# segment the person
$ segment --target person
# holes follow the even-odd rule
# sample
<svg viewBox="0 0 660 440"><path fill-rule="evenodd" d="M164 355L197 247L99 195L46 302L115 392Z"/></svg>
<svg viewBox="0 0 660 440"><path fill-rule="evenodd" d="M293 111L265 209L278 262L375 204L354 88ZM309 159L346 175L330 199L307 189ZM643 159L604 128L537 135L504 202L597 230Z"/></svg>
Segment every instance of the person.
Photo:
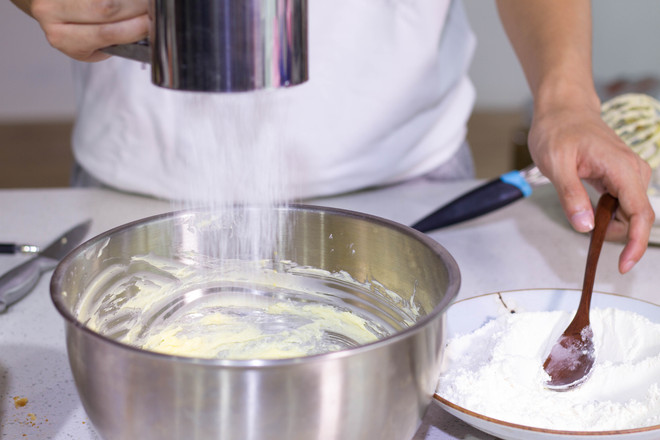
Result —
<svg viewBox="0 0 660 440"><path fill-rule="evenodd" d="M459 0L311 0L309 10L310 81L275 95L275 107L287 110L271 115L295 161L297 197L323 196L425 176L457 178L470 176L471 159L465 145L466 122L473 107L474 90L466 74L475 42ZM608 240L628 240L619 258L619 272L628 272L645 252L654 216L646 193L651 174L650 167L627 147L600 118L600 104L593 82L591 68L591 13L589 0L497 0L501 20L523 68L535 102L529 138L529 150L535 163L554 185L569 223L579 232L588 232L594 227L594 212L583 181L620 199L616 220L608 227ZM78 63L74 69L78 98L78 114L72 142L75 156L82 172L101 182L121 189L163 197L176 196L179 177L177 162L187 147L172 119L181 103L175 93L150 86L148 70L138 63L106 55L100 48L137 41L149 35L148 0L11 0L38 21L51 45L78 61L102 63Z"/></svg>

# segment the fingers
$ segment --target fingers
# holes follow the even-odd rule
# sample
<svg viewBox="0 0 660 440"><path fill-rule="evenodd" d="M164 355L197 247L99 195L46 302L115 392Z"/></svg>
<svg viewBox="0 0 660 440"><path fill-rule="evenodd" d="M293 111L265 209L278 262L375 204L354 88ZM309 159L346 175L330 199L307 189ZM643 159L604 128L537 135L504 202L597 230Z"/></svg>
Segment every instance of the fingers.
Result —
<svg viewBox="0 0 660 440"><path fill-rule="evenodd" d="M147 0L61 0L57 1L49 0L32 0L32 15L41 23L65 23L88 24L96 24L118 22L146 14L148 5Z"/></svg>
<svg viewBox="0 0 660 440"><path fill-rule="evenodd" d="M623 236L623 231L627 229L627 243L619 258L619 271L625 274L641 259L647 248L650 231L655 219L654 213L647 196L647 190L651 174L650 166L629 150L618 158L620 170L607 175L606 184L611 193L619 198L620 203L618 217L619 221L615 222L614 234ZM610 169L616 169L613 164Z"/></svg>
<svg viewBox="0 0 660 440"><path fill-rule="evenodd" d="M609 241L618 241L627 243L619 258L619 270L622 274L628 272L641 259L647 248L650 233L650 229L653 224L655 217L652 208L648 211L643 207L637 210L630 211L637 213L629 217L625 210L632 209L620 206L616 213L615 217L610 224L605 238Z"/></svg>
<svg viewBox="0 0 660 440"><path fill-rule="evenodd" d="M84 61L96 61L109 57L98 50L112 45L132 43L144 38L148 35L149 21L147 15L143 15L119 22L98 25L80 24L56 24L44 29L48 40L52 46L77 60Z"/></svg>
<svg viewBox="0 0 660 440"><path fill-rule="evenodd" d="M627 242L619 258L619 272L626 273L641 259L647 248L651 228L655 217L647 195L651 172L649 165L630 149L600 118L599 114L582 113L572 120L551 115L537 121L530 134L530 151L540 169L554 184L566 216L574 229L581 232L587 232L594 228L594 215L590 199L582 181L590 182L599 192L608 192L619 199L619 207L615 221L611 222L606 236L608 240L618 240Z"/></svg>
<svg viewBox="0 0 660 440"><path fill-rule="evenodd" d="M628 221L627 236L627 243L620 256L619 263L619 272L626 273L641 259L647 248L651 229L655 219L655 215L646 195L646 185L643 192L627 195L623 190L619 197L621 214Z"/></svg>
<svg viewBox="0 0 660 440"><path fill-rule="evenodd" d="M631 270L637 262L641 259L647 248L651 228L654 222L655 216L647 197L638 197L639 193L645 196L645 190L637 192L631 197L619 196L620 205L615 218L609 225L606 237L607 241L625 241L626 245L621 253L618 266L620 273L624 274ZM571 184L564 183L557 187L558 194L567 217L574 229L580 232L587 232L593 229L594 223L593 211L589 197L579 180L576 182L571 179ZM616 196L616 191L612 191Z"/></svg>
<svg viewBox="0 0 660 440"><path fill-rule="evenodd" d="M620 273L624 274L631 270L642 257L647 249L650 233L655 217L653 210L645 197L632 197L620 196L620 206L615 219L610 223L606 237L607 241L626 241L626 245L621 253L618 266ZM557 187L558 194L567 217L574 229L580 232L587 232L593 229L594 223L593 211L589 197L579 180L576 182L571 179L571 184L563 183ZM645 191L635 193L645 195Z"/></svg>
<svg viewBox="0 0 660 440"><path fill-rule="evenodd" d="M619 258L619 271L623 274L631 270L637 262L641 259L647 248L650 232L650 228L653 223L653 216L636 215L631 218L627 243Z"/></svg>
<svg viewBox="0 0 660 440"><path fill-rule="evenodd" d="M47 39L52 46L73 58L82 61L96 61L109 57L99 50L112 45L130 43L138 41L148 36L149 22L147 11L147 0L33 0L32 7L32 14L39 22L45 33Z"/></svg>
<svg viewBox="0 0 660 440"><path fill-rule="evenodd" d="M589 196L581 181L577 177L577 173L564 172L558 172L554 179L556 189L565 214L571 225L577 232L588 232L594 229L594 213Z"/></svg>
<svg viewBox="0 0 660 440"><path fill-rule="evenodd" d="M594 213L589 196L578 174L576 160L573 154L569 154L557 155L550 158L543 165L542 171L551 181L554 185L566 217L574 229L579 232L590 232L594 227Z"/></svg>

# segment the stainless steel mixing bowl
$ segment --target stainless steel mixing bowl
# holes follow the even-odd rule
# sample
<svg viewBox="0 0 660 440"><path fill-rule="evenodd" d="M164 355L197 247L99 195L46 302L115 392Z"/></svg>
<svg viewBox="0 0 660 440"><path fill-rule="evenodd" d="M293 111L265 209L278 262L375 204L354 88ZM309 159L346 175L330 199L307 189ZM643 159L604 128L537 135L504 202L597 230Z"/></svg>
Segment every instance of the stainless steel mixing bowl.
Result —
<svg viewBox="0 0 660 440"><path fill-rule="evenodd" d="M305 206L277 208L278 226L276 259L333 273L342 272L369 289L344 289L346 303L371 304L366 298L385 289L398 293L405 303L417 306L419 314L411 325L403 325L391 335L368 344L339 351L290 359L258 360L195 359L151 352L121 343L110 336L92 331L78 316L86 294L103 298L103 289L98 289L98 275L108 268L128 265L132 256L149 254L186 262L191 252L199 252L210 239L218 239L218 230L207 236L208 229L191 229L188 222L197 213L185 211L152 217L116 228L86 242L66 257L56 269L51 282L51 295L56 307L65 320L68 355L79 394L90 420L104 439L287 439L380 439L408 440L414 434L433 395L438 377L443 344L444 312L459 290L460 272L452 256L437 242L410 228L377 217L343 210ZM222 240L233 240L231 228L220 229Z"/></svg>

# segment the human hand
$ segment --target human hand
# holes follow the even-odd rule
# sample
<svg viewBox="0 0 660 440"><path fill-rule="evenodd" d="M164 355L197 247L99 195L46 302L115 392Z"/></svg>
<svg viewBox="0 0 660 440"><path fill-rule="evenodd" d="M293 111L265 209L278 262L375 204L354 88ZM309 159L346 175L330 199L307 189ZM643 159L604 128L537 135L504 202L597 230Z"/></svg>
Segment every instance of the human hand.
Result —
<svg viewBox="0 0 660 440"><path fill-rule="evenodd" d="M48 41L52 46L76 60L92 62L104 59L109 56L99 50L110 45L132 43L144 38L149 34L148 0L32 0L29 5L24 1L19 7L29 12L40 24Z"/></svg>
<svg viewBox="0 0 660 440"><path fill-rule="evenodd" d="M651 167L629 148L602 119L598 103L591 100L577 98L535 108L534 117L529 137L529 148L534 162L555 186L565 213L573 228L581 232L587 232L594 228L594 213L589 197L581 180L588 182L601 192L607 192L619 199L620 205L614 220L610 223L606 239L628 241L619 258L619 272L627 273L643 255L648 245L648 240L655 216L648 200L647 190L651 174Z"/></svg>

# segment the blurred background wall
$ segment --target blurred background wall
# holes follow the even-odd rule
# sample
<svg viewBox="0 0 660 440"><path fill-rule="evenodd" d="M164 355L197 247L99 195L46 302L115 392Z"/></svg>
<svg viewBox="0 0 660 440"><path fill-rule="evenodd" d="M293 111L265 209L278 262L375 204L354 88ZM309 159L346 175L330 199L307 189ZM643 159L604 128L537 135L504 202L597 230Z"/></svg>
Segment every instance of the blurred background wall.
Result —
<svg viewBox="0 0 660 440"><path fill-rule="evenodd" d="M68 154L60 151L68 148L68 136L75 106L70 75L70 60L49 46L36 22L22 13L8 0L0 3L0 168L5 169L12 160L20 163L40 161L55 166L47 154L55 154L56 158ZM478 95L475 113L470 123L470 141L476 156L478 177L488 177L515 166L512 149L526 122L526 106L531 98L525 79L498 19L494 0L463 0L479 43L471 71ZM601 85L620 79L635 81L648 76L660 78L660 3L656 0L593 0L594 33L593 56L594 76ZM0 180L0 187L31 185L32 181L15 183ZM55 185L66 184L61 176ZM36 182L34 187L49 184ZM63 161L71 161L68 155Z"/></svg>

